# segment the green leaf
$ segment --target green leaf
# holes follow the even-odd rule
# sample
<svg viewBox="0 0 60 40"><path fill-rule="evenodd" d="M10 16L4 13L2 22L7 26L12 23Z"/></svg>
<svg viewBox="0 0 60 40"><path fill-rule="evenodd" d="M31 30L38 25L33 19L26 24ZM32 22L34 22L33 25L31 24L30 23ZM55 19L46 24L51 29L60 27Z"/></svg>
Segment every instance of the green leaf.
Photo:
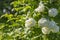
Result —
<svg viewBox="0 0 60 40"><path fill-rule="evenodd" d="M0 29L4 28L5 26L5 24L4 23L0 23Z"/></svg>

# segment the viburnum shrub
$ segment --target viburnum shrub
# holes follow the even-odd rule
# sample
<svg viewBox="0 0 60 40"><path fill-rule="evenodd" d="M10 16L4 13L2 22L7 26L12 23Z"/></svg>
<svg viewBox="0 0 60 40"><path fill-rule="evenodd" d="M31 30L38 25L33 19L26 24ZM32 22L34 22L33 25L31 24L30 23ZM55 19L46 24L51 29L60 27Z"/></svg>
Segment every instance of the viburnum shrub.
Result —
<svg viewBox="0 0 60 40"><path fill-rule="evenodd" d="M3 8L2 12L0 12L1 13L2 13L4 14L0 16L0 40L60 40L60 0L13 0L15 1L11 1L9 4L8 6L8 4L4 4L6 7Z"/></svg>

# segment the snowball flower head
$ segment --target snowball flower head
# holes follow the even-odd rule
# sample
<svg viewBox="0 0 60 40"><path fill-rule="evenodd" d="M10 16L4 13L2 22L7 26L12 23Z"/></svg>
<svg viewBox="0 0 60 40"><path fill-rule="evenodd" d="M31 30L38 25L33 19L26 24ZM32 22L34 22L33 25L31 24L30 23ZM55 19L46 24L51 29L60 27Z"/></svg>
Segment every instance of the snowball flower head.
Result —
<svg viewBox="0 0 60 40"><path fill-rule="evenodd" d="M44 9L44 5L41 1L39 4L39 6L34 10L37 12L43 12L45 8Z"/></svg>
<svg viewBox="0 0 60 40"><path fill-rule="evenodd" d="M49 19L48 21L46 18L42 18L38 21L38 25L43 27L47 27L49 23Z"/></svg>
<svg viewBox="0 0 60 40"><path fill-rule="evenodd" d="M54 16L58 15L58 10L55 8L51 8L48 12L50 17L56 17Z"/></svg>
<svg viewBox="0 0 60 40"><path fill-rule="evenodd" d="M60 32L59 31L59 26L55 26L51 31L54 33Z"/></svg>
<svg viewBox="0 0 60 40"><path fill-rule="evenodd" d="M42 29L42 33L45 34L49 34L50 33L50 29L47 27L43 27Z"/></svg>
<svg viewBox="0 0 60 40"><path fill-rule="evenodd" d="M33 18L29 18L29 19L25 21L25 27L30 27L35 26L36 22Z"/></svg>
<svg viewBox="0 0 60 40"><path fill-rule="evenodd" d="M57 26L56 22L52 20L51 22L50 20L49 26L50 30L54 33L60 32L59 31L59 26Z"/></svg>
<svg viewBox="0 0 60 40"><path fill-rule="evenodd" d="M53 20L49 22L49 27L52 29L57 25L55 21L53 21Z"/></svg>

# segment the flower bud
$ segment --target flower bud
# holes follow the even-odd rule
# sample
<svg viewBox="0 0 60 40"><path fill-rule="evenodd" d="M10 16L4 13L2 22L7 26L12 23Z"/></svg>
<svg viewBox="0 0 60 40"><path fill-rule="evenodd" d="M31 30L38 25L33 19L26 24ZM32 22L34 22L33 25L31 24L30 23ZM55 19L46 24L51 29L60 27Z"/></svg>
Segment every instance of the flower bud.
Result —
<svg viewBox="0 0 60 40"><path fill-rule="evenodd" d="M45 34L49 34L50 33L50 29L47 27L43 27L42 29L42 33Z"/></svg>
<svg viewBox="0 0 60 40"><path fill-rule="evenodd" d="M34 10L37 12L43 12L45 8L44 9L44 5L41 1L39 4L39 6Z"/></svg>

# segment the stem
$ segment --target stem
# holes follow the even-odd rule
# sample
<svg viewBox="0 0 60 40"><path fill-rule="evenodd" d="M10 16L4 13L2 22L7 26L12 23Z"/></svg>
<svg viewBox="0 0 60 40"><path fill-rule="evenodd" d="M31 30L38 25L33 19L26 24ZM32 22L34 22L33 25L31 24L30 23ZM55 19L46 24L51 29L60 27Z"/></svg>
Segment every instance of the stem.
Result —
<svg viewBox="0 0 60 40"><path fill-rule="evenodd" d="M48 40L47 35L43 35L43 40Z"/></svg>

